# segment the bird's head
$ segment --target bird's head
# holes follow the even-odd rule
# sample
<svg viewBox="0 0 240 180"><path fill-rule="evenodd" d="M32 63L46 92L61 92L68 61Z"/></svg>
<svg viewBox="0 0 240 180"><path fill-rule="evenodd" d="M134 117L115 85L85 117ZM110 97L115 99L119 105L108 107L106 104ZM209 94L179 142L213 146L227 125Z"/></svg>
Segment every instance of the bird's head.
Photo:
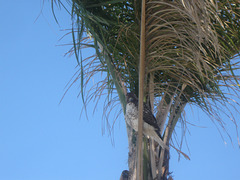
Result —
<svg viewBox="0 0 240 180"><path fill-rule="evenodd" d="M136 104L138 103L138 101L137 97L134 93L130 92L131 93L127 93L126 98L127 103L131 103L129 102Z"/></svg>

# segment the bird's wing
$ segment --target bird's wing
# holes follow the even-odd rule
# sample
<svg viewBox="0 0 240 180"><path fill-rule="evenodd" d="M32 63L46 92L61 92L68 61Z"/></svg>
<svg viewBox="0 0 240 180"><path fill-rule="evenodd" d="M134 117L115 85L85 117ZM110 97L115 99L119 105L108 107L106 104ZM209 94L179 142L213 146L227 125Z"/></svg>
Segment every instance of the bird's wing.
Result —
<svg viewBox="0 0 240 180"><path fill-rule="evenodd" d="M149 107L145 104L144 103L143 117L144 121L155 128L156 132L160 132L160 129L157 123L156 119L153 114Z"/></svg>

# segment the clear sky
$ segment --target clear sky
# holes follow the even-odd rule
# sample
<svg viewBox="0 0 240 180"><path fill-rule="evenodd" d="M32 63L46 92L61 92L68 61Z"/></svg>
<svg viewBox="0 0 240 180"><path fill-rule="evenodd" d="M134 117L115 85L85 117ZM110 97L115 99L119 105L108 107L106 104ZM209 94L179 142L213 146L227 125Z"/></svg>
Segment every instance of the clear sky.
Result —
<svg viewBox="0 0 240 180"><path fill-rule="evenodd" d="M56 46L71 42L71 35L61 40L60 39L68 31L63 31L71 26L71 22L66 13L58 13L60 27L56 23L51 12L50 2L46 1L42 10L42 0L8 1L0 0L0 75L0 180L114 180L119 179L122 170L127 169L128 146L124 120L122 115L116 123L114 130L114 147L108 134L102 135L102 112L101 105L93 116L91 111L94 104L89 105L89 121L84 115L80 117L82 102L77 96L80 90L77 85L72 87L60 105L59 103L66 89L66 85L76 71L76 61L73 57L63 57L71 46ZM175 180L210 180L214 179L221 180L233 180L240 179L240 153L234 131L234 126L228 124L228 129L232 128L233 144L227 139L227 146L223 141L216 128L202 112L195 109L187 108L187 119L191 122L208 128L189 127L191 135L187 134L189 152L184 144L183 151L190 155L191 161L182 158L178 163L178 156L173 150L170 165ZM90 55L90 51L84 51L84 56ZM235 114L238 120L239 115Z"/></svg>

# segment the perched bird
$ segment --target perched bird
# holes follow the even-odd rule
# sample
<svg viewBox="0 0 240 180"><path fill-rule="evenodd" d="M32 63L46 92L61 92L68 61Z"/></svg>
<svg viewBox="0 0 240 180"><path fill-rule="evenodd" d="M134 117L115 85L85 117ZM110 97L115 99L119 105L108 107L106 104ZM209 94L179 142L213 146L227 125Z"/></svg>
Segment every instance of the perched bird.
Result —
<svg viewBox="0 0 240 180"><path fill-rule="evenodd" d="M163 143L160 133L160 129L157 123L156 119L153 114L149 107L144 103L143 110L143 134L146 136L148 136L154 139L162 148L168 149L170 148ZM126 112L125 117L126 121L130 127L132 127L137 133L138 129L138 100L135 94L133 93L127 93L126 98L127 102L126 107Z"/></svg>
<svg viewBox="0 0 240 180"><path fill-rule="evenodd" d="M129 175L129 171L128 170L124 170L121 175L120 180L128 180Z"/></svg>

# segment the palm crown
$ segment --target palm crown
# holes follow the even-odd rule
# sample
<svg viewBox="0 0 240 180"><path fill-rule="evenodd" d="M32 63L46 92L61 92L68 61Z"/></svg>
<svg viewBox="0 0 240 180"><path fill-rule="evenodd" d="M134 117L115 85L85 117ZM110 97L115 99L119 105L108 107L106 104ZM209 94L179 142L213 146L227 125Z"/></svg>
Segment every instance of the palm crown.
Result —
<svg viewBox="0 0 240 180"><path fill-rule="evenodd" d="M146 4L146 39L145 37L146 49L145 70L146 72L144 80L145 84L144 88L146 97L145 101L152 104L161 132L169 142L176 124L181 119L181 115L187 103L195 104L217 121L224 130L224 126L218 112L221 108L233 102L226 90L231 89L231 93L237 92L239 84L238 82L239 78L234 72L238 68L238 61L234 58L240 49L240 6L237 0L224 0L216 1L204 0L200 1L196 0L164 0L160 1L148 0ZM72 50L76 55L80 68L77 79L81 79L82 97L86 99L85 103L87 104L89 100L102 93L107 89L109 95L116 90L125 114L126 102L125 98L127 91L137 94L138 90L139 59L140 55L141 0L114 0L110 1L100 0L73 0L65 2L70 3L73 22L72 31L74 45ZM95 74L101 72L106 72L106 78L96 84L96 88L92 88L92 93L84 94L84 89L89 81ZM96 57L89 58L85 60L80 59L80 48L84 46L96 48ZM110 102L114 102L114 98L110 95ZM62 3L60 0L54 2ZM167 124L167 129L163 127ZM108 102L106 106L110 106ZM233 117L233 122L236 123Z"/></svg>

